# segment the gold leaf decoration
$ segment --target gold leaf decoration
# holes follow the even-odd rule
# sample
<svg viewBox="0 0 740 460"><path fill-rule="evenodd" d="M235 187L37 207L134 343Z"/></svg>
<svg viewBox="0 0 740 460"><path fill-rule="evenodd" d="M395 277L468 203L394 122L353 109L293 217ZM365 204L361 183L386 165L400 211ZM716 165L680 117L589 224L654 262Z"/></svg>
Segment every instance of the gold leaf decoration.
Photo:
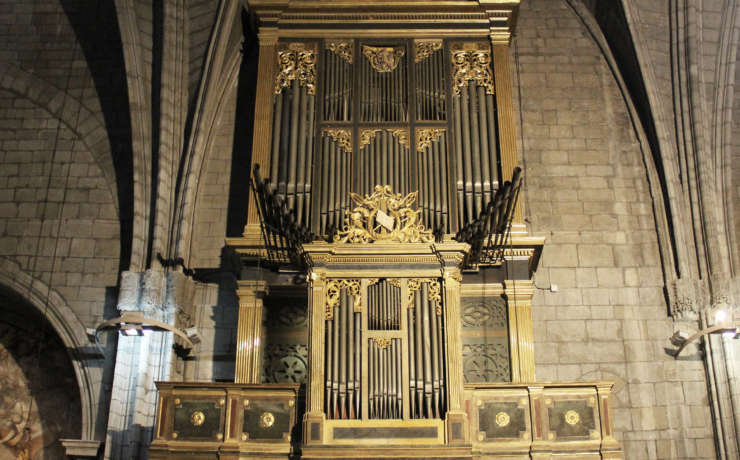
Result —
<svg viewBox="0 0 740 460"><path fill-rule="evenodd" d="M459 95L463 87L467 87L469 81L473 80L477 85L485 88L487 94L494 94L494 90L491 66L491 57L490 50L487 45L480 44L469 44L459 45L452 46L451 54L452 70L452 87L454 95Z"/></svg>
<svg viewBox="0 0 740 460"><path fill-rule="evenodd" d="M381 129L363 129L360 133L360 139L359 148L361 149L367 145L369 145L373 139Z"/></svg>
<svg viewBox="0 0 740 460"><path fill-rule="evenodd" d="M438 280L433 278L414 278L408 280L408 289L407 308L414 308L414 300L415 292L421 289L421 285L424 283L428 283L428 300L435 303L435 314L439 316L443 313L442 312L441 286Z"/></svg>
<svg viewBox="0 0 740 460"><path fill-rule="evenodd" d="M415 52L414 61L417 63L422 61L427 58L435 52L442 48L442 40L418 40L414 42L415 48Z"/></svg>
<svg viewBox="0 0 740 460"><path fill-rule="evenodd" d="M327 281L326 290L325 320L333 320L335 307L339 304L341 290L346 288L349 292L347 293L354 298L353 305L353 311L357 312L361 311L360 284L359 280L343 279L331 279Z"/></svg>
<svg viewBox="0 0 740 460"><path fill-rule="evenodd" d="M351 131L346 129L327 129L323 131L325 134L330 136L345 152L350 153L352 152L352 138Z"/></svg>
<svg viewBox="0 0 740 460"><path fill-rule="evenodd" d="M316 75L315 70L316 54L315 45L300 43L291 43L285 48L279 49L277 53L278 66L279 68L274 87L274 93L279 94L286 87L290 86L294 80L298 80L299 84L306 87L308 94L315 94L316 90Z"/></svg>
<svg viewBox="0 0 740 460"><path fill-rule="evenodd" d="M351 64L353 63L353 43L350 39L349 41L330 41L326 43L326 48L331 51L339 57Z"/></svg>
<svg viewBox="0 0 740 460"><path fill-rule="evenodd" d="M405 54L405 50L402 48L384 47L375 47L364 45L362 47L363 55L367 58L372 68L378 72L390 72L396 69L401 59Z"/></svg>
<svg viewBox="0 0 740 460"><path fill-rule="evenodd" d="M397 138L399 143L407 148L409 147L409 139L408 130L404 129L389 129L388 131L395 137Z"/></svg>
<svg viewBox="0 0 740 460"><path fill-rule="evenodd" d="M391 339L385 338L373 338L372 340L375 342L378 347L378 348L383 349L387 348L391 343Z"/></svg>
<svg viewBox="0 0 740 460"><path fill-rule="evenodd" d="M417 132L416 141L416 148L417 152L421 152L435 141L445 132L445 128L427 128L423 129L419 129Z"/></svg>
<svg viewBox="0 0 740 460"><path fill-rule="evenodd" d="M363 196L350 192L350 196L356 207L352 210L346 210L343 229L334 238L334 243L358 243L365 244L377 241L408 243L434 243L434 237L431 231L426 229L423 224L419 222L420 211L411 207L417 197L417 191L404 196L392 193L390 186L376 185L373 194ZM393 219L393 225L390 229L376 221L380 212L382 217Z"/></svg>

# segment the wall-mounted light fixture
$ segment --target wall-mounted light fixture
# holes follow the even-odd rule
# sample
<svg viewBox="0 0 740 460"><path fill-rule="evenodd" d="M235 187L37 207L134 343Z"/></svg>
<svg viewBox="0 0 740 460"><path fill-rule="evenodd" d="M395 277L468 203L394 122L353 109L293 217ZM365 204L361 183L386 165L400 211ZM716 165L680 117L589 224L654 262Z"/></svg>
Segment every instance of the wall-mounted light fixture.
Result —
<svg viewBox="0 0 740 460"><path fill-rule="evenodd" d="M187 347L194 348L194 343L200 342L200 337L196 328L191 328L187 329L188 333L163 322L145 317L142 312L128 311L124 311L120 317L108 320L101 323L95 328L96 333L104 329L118 329L123 334L127 336L136 336L143 335L145 331L156 330L164 330L172 332L182 339Z"/></svg>
<svg viewBox="0 0 740 460"><path fill-rule="evenodd" d="M710 322L706 327L691 335L688 332L680 330L675 332L670 339L672 344L679 348L674 352L669 352L677 359L681 352L691 343L706 335L720 333L730 338L736 338L740 337L740 322L734 322L732 312L724 308L719 308L707 315Z"/></svg>

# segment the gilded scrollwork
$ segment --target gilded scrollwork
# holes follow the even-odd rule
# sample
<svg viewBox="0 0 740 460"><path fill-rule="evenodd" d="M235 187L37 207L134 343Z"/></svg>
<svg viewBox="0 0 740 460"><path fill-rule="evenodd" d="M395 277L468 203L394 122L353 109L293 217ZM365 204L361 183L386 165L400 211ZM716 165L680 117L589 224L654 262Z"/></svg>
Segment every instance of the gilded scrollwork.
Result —
<svg viewBox="0 0 740 460"><path fill-rule="evenodd" d="M316 57L316 51L314 45L302 43L290 43L286 47L279 49L277 53L278 67L279 67L275 82L274 93L279 94L284 88L289 86L294 80L298 81L300 86L306 87L309 94L315 94L316 90L316 73L315 69Z"/></svg>
<svg viewBox="0 0 740 460"><path fill-rule="evenodd" d="M387 131L389 131L393 136L397 138L399 143L409 149L409 137L407 129L391 129Z"/></svg>
<svg viewBox="0 0 740 460"><path fill-rule="evenodd" d="M352 200L356 205L355 209L346 211L344 227L334 239L334 243L360 243L365 244L377 241L409 243L430 243L435 240L431 230L427 230L419 220L420 211L410 207L416 201L417 193L413 192L405 196L392 193L390 186L377 185L372 195L362 196L354 193L350 193Z"/></svg>
<svg viewBox="0 0 740 460"><path fill-rule="evenodd" d="M423 150L431 145L431 143L437 141L442 134L444 134L445 130L444 128L426 128L424 129L420 129L417 131L416 142L416 148L417 152L422 152Z"/></svg>
<svg viewBox="0 0 740 460"><path fill-rule="evenodd" d="M348 289L348 294L353 296L353 311L358 313L361 309L360 284L359 280L353 279L331 279L327 281L326 288L325 320L333 320L335 307L339 304L340 294L342 289Z"/></svg>
<svg viewBox="0 0 740 460"><path fill-rule="evenodd" d="M387 338L373 338L372 340L375 342L379 349L384 349L388 347L391 343L391 340Z"/></svg>
<svg viewBox="0 0 740 460"><path fill-rule="evenodd" d="M334 142L338 144L345 152L350 153L352 152L352 135L350 130L346 129L327 129L323 132L332 138Z"/></svg>
<svg viewBox="0 0 740 460"><path fill-rule="evenodd" d="M375 47L363 45L362 50L363 55L367 58L372 68L378 72L390 72L396 69L401 59L405 54L405 50L402 48L386 47Z"/></svg>
<svg viewBox="0 0 740 460"><path fill-rule="evenodd" d="M438 280L433 278L413 278L408 280L408 289L407 308L414 308L414 298L416 291L418 291L423 283L428 283L428 301L435 303L435 312L438 316L442 314L441 286Z"/></svg>
<svg viewBox="0 0 740 460"><path fill-rule="evenodd" d="M373 139L381 129L363 129L360 133L360 137L359 148L361 149L371 143Z"/></svg>
<svg viewBox="0 0 740 460"><path fill-rule="evenodd" d="M414 61L417 63L422 61L427 58L435 52L442 48L442 40L436 39L438 40L416 40L414 43L415 48L415 52Z"/></svg>
<svg viewBox="0 0 740 460"><path fill-rule="evenodd" d="M328 41L326 44L326 48L331 51L339 57L351 64L353 63L353 41L349 40L344 40L340 41Z"/></svg>
<svg viewBox="0 0 740 460"><path fill-rule="evenodd" d="M463 87L468 87L469 81L473 80L477 85L485 88L487 94L494 94L494 88L491 67L491 55L490 50L487 45L469 44L453 46L451 51L453 95L459 95Z"/></svg>

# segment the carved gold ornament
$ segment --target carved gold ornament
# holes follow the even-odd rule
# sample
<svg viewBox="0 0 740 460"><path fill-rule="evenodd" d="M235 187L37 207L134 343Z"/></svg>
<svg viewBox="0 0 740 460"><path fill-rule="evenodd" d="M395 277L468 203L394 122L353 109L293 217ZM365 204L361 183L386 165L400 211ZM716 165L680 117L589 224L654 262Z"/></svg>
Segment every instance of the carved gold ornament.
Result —
<svg viewBox="0 0 740 460"><path fill-rule="evenodd" d="M416 148L417 152L422 152L426 148L430 146L432 142L437 141L441 135L445 133L445 129L441 128L427 128L417 130L416 143Z"/></svg>
<svg viewBox="0 0 740 460"><path fill-rule="evenodd" d="M391 339L385 338L373 338L372 340L375 342L379 349L384 349L388 347L391 343Z"/></svg>
<svg viewBox="0 0 740 460"><path fill-rule="evenodd" d="M401 288L401 280L396 278L391 278L386 281L391 285L398 288Z"/></svg>
<svg viewBox="0 0 740 460"><path fill-rule="evenodd" d="M405 50L402 48L384 47L374 47L363 45L362 50L363 55L367 58L372 68L378 72L390 72L396 69L401 59L405 54Z"/></svg>
<svg viewBox="0 0 740 460"><path fill-rule="evenodd" d="M510 417L508 413L501 411L496 414L495 419L497 426L502 427L508 426L510 422Z"/></svg>
<svg viewBox="0 0 740 460"><path fill-rule="evenodd" d="M381 129L363 129L360 133L360 139L359 148L361 149L370 144L374 138Z"/></svg>
<svg viewBox="0 0 740 460"><path fill-rule="evenodd" d="M343 59L351 65L353 61L353 43L350 39L349 41L330 41L326 43L326 48L331 51L339 57Z"/></svg>
<svg viewBox="0 0 740 460"><path fill-rule="evenodd" d="M425 229L424 225L418 222L421 211L411 208L417 197L417 192L410 193L404 197L400 194L393 194L390 186L376 185L375 190L372 195L361 196L354 193L350 193L351 200L357 205L352 211L346 210L343 229L334 238L334 243L371 243L375 241L410 243L434 243L434 236L430 230Z"/></svg>
<svg viewBox="0 0 740 460"><path fill-rule="evenodd" d="M477 85L485 88L487 94L494 94L494 89L491 68L491 61L490 50L487 45L467 44L463 45L455 45L451 51L453 94L458 96L463 87L467 87L470 80L474 80Z"/></svg>
<svg viewBox="0 0 740 460"><path fill-rule="evenodd" d="M346 129L327 129L323 132L332 138L334 142L338 144L345 152L350 153L352 152L352 138L351 131Z"/></svg>
<svg viewBox="0 0 740 460"><path fill-rule="evenodd" d="M393 136L397 138L399 143L409 149L409 139L408 130L404 129L391 129L393 130L388 130Z"/></svg>
<svg viewBox="0 0 740 460"><path fill-rule="evenodd" d="M299 84L306 87L308 94L315 94L316 88L316 75L315 71L316 53L313 45L301 43L290 43L286 48L278 50L277 56L279 69L276 78L274 90L274 94L279 94L283 88L288 87L294 80L298 80Z"/></svg>
<svg viewBox="0 0 740 460"><path fill-rule="evenodd" d="M260 416L259 420L260 426L264 428L268 428L272 427L275 421L275 419L274 415L270 412L265 412Z"/></svg>
<svg viewBox="0 0 740 460"><path fill-rule="evenodd" d="M203 412L199 411L195 411L191 413L189 420L191 424L192 425L196 427L200 426L204 423L205 419L205 416Z"/></svg>
<svg viewBox="0 0 740 460"><path fill-rule="evenodd" d="M331 279L327 281L326 290L325 320L334 320L334 309L339 303L341 290L345 288L349 290L349 295L353 296L353 311L357 312L361 311L360 283L359 280L335 279Z"/></svg>
<svg viewBox="0 0 740 460"><path fill-rule="evenodd" d="M428 283L428 300L435 303L435 312L439 317L442 313L441 296L441 288L438 280L431 278L427 279L421 278L413 278L408 280L408 289L407 308L414 308L414 300L415 292L420 289L422 283Z"/></svg>
<svg viewBox="0 0 740 460"><path fill-rule="evenodd" d="M417 63L422 61L430 56L435 52L442 48L442 40L418 40L414 42L415 48L415 52L414 61Z"/></svg>
<svg viewBox="0 0 740 460"><path fill-rule="evenodd" d="M580 416L579 413L573 410L569 410L564 414L564 418L565 422L572 426L577 424L580 420Z"/></svg>

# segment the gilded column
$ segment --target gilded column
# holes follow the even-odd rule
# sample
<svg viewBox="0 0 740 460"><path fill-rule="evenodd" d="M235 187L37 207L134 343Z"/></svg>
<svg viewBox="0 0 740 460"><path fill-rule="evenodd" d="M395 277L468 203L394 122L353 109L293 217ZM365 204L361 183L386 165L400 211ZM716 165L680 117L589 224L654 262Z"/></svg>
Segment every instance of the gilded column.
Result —
<svg viewBox="0 0 740 460"><path fill-rule="evenodd" d="M325 274L313 272L310 274L309 303L309 340L308 375L306 395L306 413L304 417L304 430L303 439L306 444L318 443L322 442L322 428L324 417L323 402L324 368L324 341L326 296L325 291Z"/></svg>
<svg viewBox="0 0 740 460"><path fill-rule="evenodd" d="M464 389L462 353L462 330L460 310L461 282L461 274L458 267L447 267L444 274L445 298L445 312L447 356L448 405L447 418L447 438L450 444L466 443L469 438L469 429L467 415L462 406L463 393Z"/></svg>
<svg viewBox="0 0 740 460"><path fill-rule="evenodd" d="M235 375L235 383L261 383L261 353L263 298L268 292L266 281L239 281L237 291L239 302Z"/></svg>
<svg viewBox="0 0 740 460"><path fill-rule="evenodd" d="M519 164L516 147L516 130L513 105L513 93L509 60L510 47L507 41L496 35L491 35L493 54L493 64L496 93L496 99L498 127L501 160L502 180L510 179L514 169ZM515 209L512 222L512 232L524 231L522 207L519 199Z"/></svg>
<svg viewBox="0 0 740 460"><path fill-rule="evenodd" d="M534 343L531 307L531 302L534 292L534 283L529 280L506 280L504 284L504 294L507 300L507 304L509 320L510 344L512 363L512 382L534 382L535 376Z"/></svg>
<svg viewBox="0 0 740 460"><path fill-rule="evenodd" d="M611 390L614 384L610 382L597 383L597 392L599 403L599 409L601 424L601 453L603 459L623 459L623 453L618 441L615 439L613 431L613 415L611 405Z"/></svg>
<svg viewBox="0 0 740 460"><path fill-rule="evenodd" d="M261 77L257 81L255 104L255 113L250 176L255 164L260 164L262 177L269 177L270 157L270 136L264 134L271 132L273 104L273 81L276 71L277 61L276 48L278 36L276 28L263 28L258 33L259 48L258 73ZM259 218L254 195L250 193L247 221L244 232L244 237L254 239L256 244L261 243Z"/></svg>

